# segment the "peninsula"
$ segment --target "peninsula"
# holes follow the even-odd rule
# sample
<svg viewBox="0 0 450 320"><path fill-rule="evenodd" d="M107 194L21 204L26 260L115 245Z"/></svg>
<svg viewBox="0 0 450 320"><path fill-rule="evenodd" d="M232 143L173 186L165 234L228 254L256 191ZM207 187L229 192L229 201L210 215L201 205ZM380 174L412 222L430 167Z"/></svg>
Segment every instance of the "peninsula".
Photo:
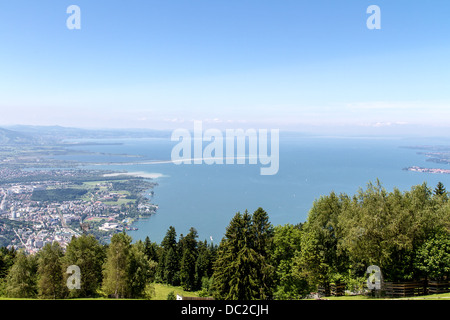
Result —
<svg viewBox="0 0 450 320"><path fill-rule="evenodd" d="M158 206L152 203L153 189L156 184L149 175L105 170L95 170L79 169L88 164L100 164L61 159L55 156L67 156L81 154L99 154L76 150L72 147L86 143L67 140L82 132L75 129L59 128L33 128L33 134L0 128L0 246L21 248L30 253L36 252L48 242L58 241L63 248L73 238L83 233L92 234L102 243L108 243L111 236L120 231L134 229L131 224L137 219L147 217L156 213ZM124 157L128 162L132 158L141 159L135 155L120 154L115 156ZM48 132L59 131L58 138ZM100 142L86 142L90 143L103 144ZM29 126L24 128L30 130Z"/></svg>
<svg viewBox="0 0 450 320"><path fill-rule="evenodd" d="M450 174L450 169L432 168L427 168L415 166L411 166L411 167L404 168L404 170L416 172L428 173L439 174Z"/></svg>

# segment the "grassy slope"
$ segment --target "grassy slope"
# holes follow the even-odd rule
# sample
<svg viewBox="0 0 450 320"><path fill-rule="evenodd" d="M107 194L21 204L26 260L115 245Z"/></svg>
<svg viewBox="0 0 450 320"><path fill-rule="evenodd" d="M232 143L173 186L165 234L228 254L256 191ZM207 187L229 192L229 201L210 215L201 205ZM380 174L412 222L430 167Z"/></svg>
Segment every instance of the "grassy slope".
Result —
<svg viewBox="0 0 450 320"><path fill-rule="evenodd" d="M167 297L170 292L173 291L175 295L180 294L178 295L193 297L198 297L198 293L196 292L188 292L183 290L182 287L178 286L171 286L163 284L158 283L154 283L155 293L154 297L152 297L152 300L167 300ZM99 297L99 298L73 299L76 300L111 300L113 299L103 298ZM0 300L39 300L37 299L20 299L1 297L0 295Z"/></svg>
<svg viewBox="0 0 450 320"><path fill-rule="evenodd" d="M166 300L168 295L172 290L176 296L178 293L179 295L193 297L198 297L198 293L194 292L188 292L183 290L182 287L176 286L178 287L166 285L158 283L154 283L155 291L155 295L152 300Z"/></svg>
<svg viewBox="0 0 450 320"><path fill-rule="evenodd" d="M396 299L405 300L440 300L449 299L450 301L450 293L444 293L442 294L438 294L419 296L402 298L398 298ZM326 297L326 299L333 300L372 300L389 299L393 299L391 298L373 298L360 295L356 295L358 296L352 296L330 297Z"/></svg>
<svg viewBox="0 0 450 320"><path fill-rule="evenodd" d="M197 297L199 293L195 292L189 292L185 291L179 286L171 286L158 283L154 284L155 291L155 295L151 300L166 300L169 293L173 291L175 295L179 294L179 295L192 297L193 296ZM400 299L413 300L450 300L450 293L446 293L442 294L438 294L430 295L402 298ZM335 300L375 300L386 299L384 298L373 298L360 295L355 296L327 297L324 299ZM28 299L11 299L3 297L0 297L0 300L30 300ZM94 300L103 300L106 298L95 298Z"/></svg>

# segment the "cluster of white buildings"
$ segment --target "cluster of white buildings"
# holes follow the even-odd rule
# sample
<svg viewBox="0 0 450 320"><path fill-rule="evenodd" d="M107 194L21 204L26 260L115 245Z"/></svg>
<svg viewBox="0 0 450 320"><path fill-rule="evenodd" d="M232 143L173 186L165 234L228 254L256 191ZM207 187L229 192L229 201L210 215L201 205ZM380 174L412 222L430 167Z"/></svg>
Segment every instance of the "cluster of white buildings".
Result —
<svg viewBox="0 0 450 320"><path fill-rule="evenodd" d="M82 222L84 231L87 223L100 231L107 232L106 236L126 229L132 229L127 218L122 221L117 220L120 214L129 214L124 209L124 205L135 200L125 200L129 192L114 192L111 182L99 182L83 197L76 200L66 201L43 202L31 200L35 190L42 190L72 188L77 188L72 183L49 179L49 181L40 181L28 183L4 183L0 188L0 218L6 219L0 226L0 237L4 238L1 243L8 243L18 249L23 248L29 252L36 252L48 243L56 241L63 247L69 243L73 236L77 236ZM25 178L28 173L0 169L0 178ZM153 214L158 206L146 203L139 203L137 209L142 214ZM54 172L54 176L63 175L63 172Z"/></svg>

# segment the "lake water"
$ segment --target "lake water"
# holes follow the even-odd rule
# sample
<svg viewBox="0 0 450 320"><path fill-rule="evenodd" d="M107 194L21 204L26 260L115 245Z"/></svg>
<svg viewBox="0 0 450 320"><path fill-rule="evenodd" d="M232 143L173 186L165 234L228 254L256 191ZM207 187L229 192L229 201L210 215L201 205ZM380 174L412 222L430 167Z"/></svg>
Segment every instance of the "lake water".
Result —
<svg viewBox="0 0 450 320"><path fill-rule="evenodd" d="M215 243L219 243L229 222L236 212L247 210L251 213L260 207L267 211L273 225L304 222L315 199L332 191L353 195L370 181L380 180L385 188L389 191L394 187L407 191L414 185L426 182L433 187L441 180L446 186L450 176L406 171L401 169L410 166L449 167L426 161L425 155L418 155L416 150L399 147L404 146L431 144L450 144L444 140L378 138L348 138L300 136L280 139L280 162L278 174L271 176L260 176L260 165L206 165L162 163L148 164L130 164L128 161L137 159L109 155L83 156L65 156L60 158L84 161L123 161L123 164L95 166L86 167L94 169L125 170L131 172L144 172L153 176L159 185L154 188L153 203L160 205L156 215L134 224L139 230L128 233L136 240L149 236L152 241L161 242L169 226L174 226L178 235L188 233L190 227L196 228L199 234L199 240L209 239L211 235ZM110 145L80 146L75 149L107 153L141 155L143 160L170 160L171 149L176 143L166 139L123 139L106 142L121 142L121 145Z"/></svg>

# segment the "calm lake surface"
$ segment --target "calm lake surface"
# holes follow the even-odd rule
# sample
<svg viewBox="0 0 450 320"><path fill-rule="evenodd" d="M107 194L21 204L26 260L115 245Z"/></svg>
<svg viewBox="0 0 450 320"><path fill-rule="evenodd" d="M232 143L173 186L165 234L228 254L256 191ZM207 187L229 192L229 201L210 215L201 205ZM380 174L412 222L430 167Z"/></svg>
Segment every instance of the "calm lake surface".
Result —
<svg viewBox="0 0 450 320"><path fill-rule="evenodd" d="M129 232L134 241L149 236L152 241L161 242L169 226L174 226L178 235L188 233L190 227L197 228L200 240L213 238L214 243L219 243L229 222L236 212L247 210L252 212L261 207L268 212L272 224L294 224L305 221L314 200L333 191L353 195L370 181L380 180L385 188L389 191L396 187L402 190L409 190L411 186L425 182L433 188L440 180L447 186L450 176L406 171L401 169L411 166L436 167L448 168L448 165L427 162L425 156L417 154L417 150L400 147L419 145L450 145L450 141L435 139L364 138L325 137L301 137L280 138L279 169L278 174L271 176L260 176L260 164L231 165L183 164L163 163L164 160L170 160L171 151L176 142L165 139L88 140L96 142L120 142L120 145L89 145L73 147L74 149L106 153L102 155L89 155L63 156L58 158L82 161L123 162L118 164L84 167L90 169L125 170L129 172L140 172L148 174L159 184L154 189L153 203L159 205L158 213L147 219L136 222L134 226L139 230ZM130 160L145 162L145 160L163 160L155 164L143 163L130 164ZM139 155L143 158L130 158L110 154Z"/></svg>

